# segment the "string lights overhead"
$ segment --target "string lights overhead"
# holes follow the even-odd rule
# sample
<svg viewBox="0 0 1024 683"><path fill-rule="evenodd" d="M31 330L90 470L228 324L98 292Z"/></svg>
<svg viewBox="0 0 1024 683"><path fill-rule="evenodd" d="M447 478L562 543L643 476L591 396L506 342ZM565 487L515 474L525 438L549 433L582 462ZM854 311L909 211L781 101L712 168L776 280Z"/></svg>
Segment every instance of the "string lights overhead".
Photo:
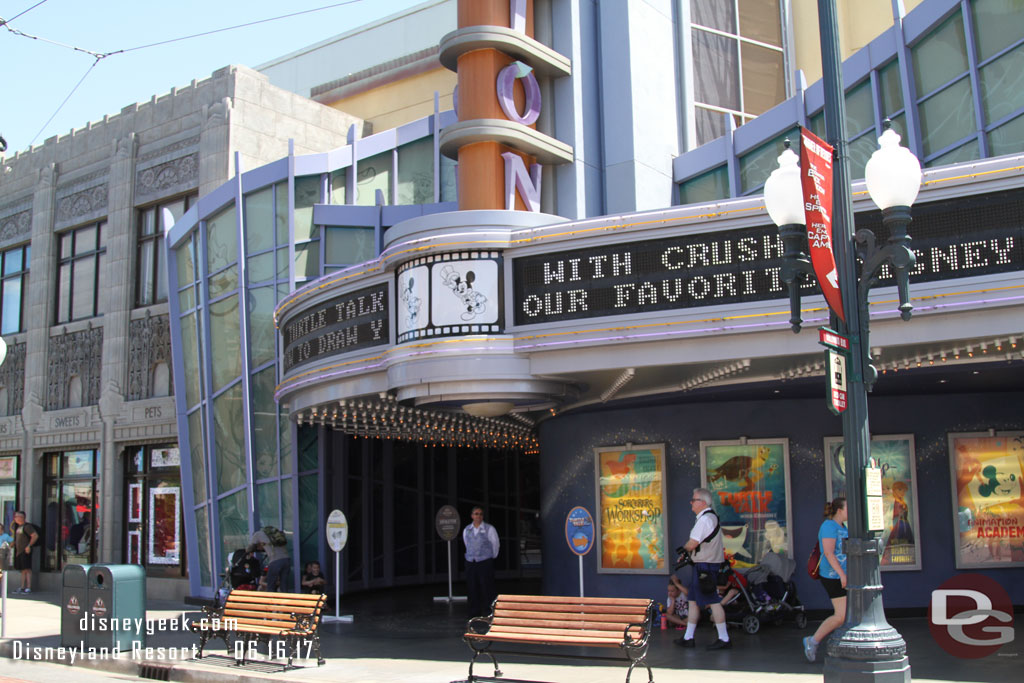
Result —
<svg viewBox="0 0 1024 683"><path fill-rule="evenodd" d="M395 398L385 394L379 399L350 399L301 411L297 418L299 424L322 425L358 438L375 439L392 439L416 442L429 446L508 449L537 454L540 448L531 422L527 419L517 421L515 413L511 419L501 418L476 417L464 413L425 409L399 404Z"/></svg>

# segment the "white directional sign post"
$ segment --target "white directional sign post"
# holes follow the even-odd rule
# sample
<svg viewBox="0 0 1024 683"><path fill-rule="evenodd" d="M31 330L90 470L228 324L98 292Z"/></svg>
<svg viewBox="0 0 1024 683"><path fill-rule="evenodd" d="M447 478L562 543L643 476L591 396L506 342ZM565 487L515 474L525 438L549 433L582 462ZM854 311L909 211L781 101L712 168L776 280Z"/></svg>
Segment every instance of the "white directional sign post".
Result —
<svg viewBox="0 0 1024 683"><path fill-rule="evenodd" d="M353 615L340 615L340 567L341 563L340 556L341 551L347 542L348 534L348 526L346 517L341 510L335 509L329 515L326 525L326 535L329 546L335 553L335 598L336 608L334 616L323 616L321 621L329 623L352 623L354 619Z"/></svg>
<svg viewBox="0 0 1024 683"><path fill-rule="evenodd" d="M446 541L446 552L448 559L448 596L434 596L434 602L445 602L449 603L467 600L466 596L453 596L452 591L453 572L452 567L452 541L457 537L461 527L461 522L459 514L455 507L451 505L444 505L438 511L435 518L435 529L442 540Z"/></svg>
<svg viewBox="0 0 1024 683"><path fill-rule="evenodd" d="M828 377L828 407L834 414L839 415L847 409L847 359L849 352L849 340L827 328L819 328L819 343L827 347L826 356L826 373Z"/></svg>

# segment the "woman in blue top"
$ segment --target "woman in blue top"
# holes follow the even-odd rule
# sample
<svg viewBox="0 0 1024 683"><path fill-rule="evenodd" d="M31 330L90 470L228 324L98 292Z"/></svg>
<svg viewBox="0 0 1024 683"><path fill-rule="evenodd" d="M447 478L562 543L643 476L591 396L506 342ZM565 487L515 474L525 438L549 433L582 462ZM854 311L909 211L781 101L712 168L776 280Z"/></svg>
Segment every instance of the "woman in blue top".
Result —
<svg viewBox="0 0 1024 683"><path fill-rule="evenodd" d="M844 622L846 609L847 560L846 547L849 534L845 524L847 520L847 507L845 497L840 497L825 505L824 514L826 518L821 525L818 534L821 556L819 568L819 578L833 604L834 612L818 628L813 636L805 637L803 641L805 655L809 661L815 661L818 644Z"/></svg>

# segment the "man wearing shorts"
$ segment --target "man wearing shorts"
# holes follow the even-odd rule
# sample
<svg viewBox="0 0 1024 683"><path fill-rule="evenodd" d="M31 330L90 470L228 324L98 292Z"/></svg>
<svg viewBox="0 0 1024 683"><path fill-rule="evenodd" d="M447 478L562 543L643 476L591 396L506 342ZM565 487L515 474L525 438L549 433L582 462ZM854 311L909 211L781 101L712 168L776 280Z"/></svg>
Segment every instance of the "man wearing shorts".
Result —
<svg viewBox="0 0 1024 683"><path fill-rule="evenodd" d="M725 622L725 614L717 590L719 569L724 561L724 549L723 540L717 517L712 509L712 494L708 489L698 488L693 491L691 507L697 518L684 548L689 552L694 563L689 589L689 608L685 636L673 642L683 647L695 647L694 634L703 608L709 605L719 637L706 648L710 650L729 649L731 645ZM705 574L704 586L707 590L702 590L699 576Z"/></svg>

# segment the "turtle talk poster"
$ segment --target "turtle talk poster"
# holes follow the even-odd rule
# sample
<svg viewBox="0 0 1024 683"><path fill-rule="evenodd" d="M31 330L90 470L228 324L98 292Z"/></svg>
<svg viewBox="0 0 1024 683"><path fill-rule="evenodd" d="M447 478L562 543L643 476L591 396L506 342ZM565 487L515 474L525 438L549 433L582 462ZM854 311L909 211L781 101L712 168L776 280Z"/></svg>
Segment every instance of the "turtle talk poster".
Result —
<svg viewBox="0 0 1024 683"><path fill-rule="evenodd" d="M701 442L702 483L712 492L714 510L719 517L726 553L730 555L737 567L748 567L758 564L770 550L786 557L792 556L789 526L790 515L788 463L788 441L784 439Z"/></svg>
<svg viewBox="0 0 1024 683"><path fill-rule="evenodd" d="M600 547L599 572L667 574L666 546L664 458L664 444L648 444L635 446L604 447L595 449L599 508L596 521Z"/></svg>
<svg viewBox="0 0 1024 683"><path fill-rule="evenodd" d="M901 435L876 435L871 440L871 457L876 460L882 472L883 512L886 528L880 533L884 549L879 563L882 570L920 570L918 499L917 492L913 434ZM826 456L826 491L830 500L840 496L846 497L846 466L843 437L827 437L824 442L824 452Z"/></svg>

